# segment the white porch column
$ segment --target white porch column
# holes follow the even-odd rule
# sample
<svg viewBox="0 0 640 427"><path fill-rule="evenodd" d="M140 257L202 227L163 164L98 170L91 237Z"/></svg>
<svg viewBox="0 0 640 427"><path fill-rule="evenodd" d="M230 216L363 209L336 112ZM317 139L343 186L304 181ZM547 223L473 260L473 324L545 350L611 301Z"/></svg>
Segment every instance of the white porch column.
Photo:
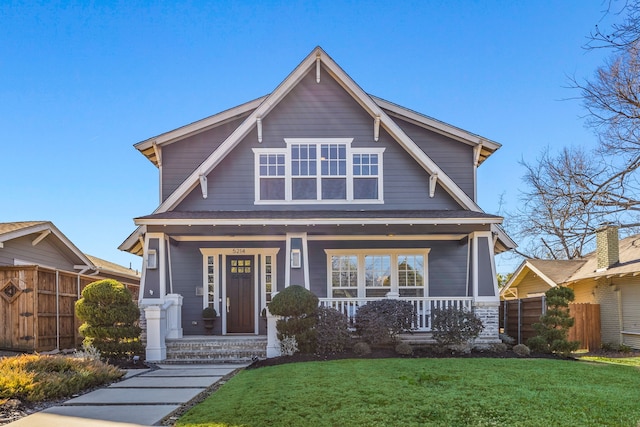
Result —
<svg viewBox="0 0 640 427"><path fill-rule="evenodd" d="M167 331L166 338L174 339L183 337L183 331L181 317L183 301L183 296L179 294L169 294L165 296L165 301L171 304L167 309L166 318L167 316Z"/></svg>
<svg viewBox="0 0 640 427"><path fill-rule="evenodd" d="M166 359L166 346L165 342L166 330L166 313L161 305L152 305L144 308L147 328L146 360L152 362L158 362Z"/></svg>
<svg viewBox="0 0 640 427"><path fill-rule="evenodd" d="M281 356L281 349L280 342L277 337L276 323L279 317L271 314L267 308L267 358L269 358Z"/></svg>

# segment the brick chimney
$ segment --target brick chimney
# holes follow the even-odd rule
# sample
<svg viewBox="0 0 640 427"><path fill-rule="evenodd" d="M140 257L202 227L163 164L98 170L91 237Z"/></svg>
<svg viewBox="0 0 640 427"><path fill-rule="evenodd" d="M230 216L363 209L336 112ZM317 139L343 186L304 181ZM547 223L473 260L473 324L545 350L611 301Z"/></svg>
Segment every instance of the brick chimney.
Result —
<svg viewBox="0 0 640 427"><path fill-rule="evenodd" d="M618 227L611 224L606 224L596 231L596 241L597 269L598 271L607 269L619 262L619 246Z"/></svg>

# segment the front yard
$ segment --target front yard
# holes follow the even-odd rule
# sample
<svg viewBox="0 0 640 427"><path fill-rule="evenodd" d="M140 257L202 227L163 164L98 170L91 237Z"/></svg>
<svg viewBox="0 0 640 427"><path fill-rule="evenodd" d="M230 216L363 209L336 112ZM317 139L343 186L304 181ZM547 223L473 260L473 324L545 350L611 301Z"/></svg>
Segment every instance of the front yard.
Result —
<svg viewBox="0 0 640 427"><path fill-rule="evenodd" d="M636 367L546 359L450 359L356 359L321 362L297 363L243 371L203 402L190 410L176 424L181 427L214 426L450 426L637 426L640 422L640 370Z"/></svg>

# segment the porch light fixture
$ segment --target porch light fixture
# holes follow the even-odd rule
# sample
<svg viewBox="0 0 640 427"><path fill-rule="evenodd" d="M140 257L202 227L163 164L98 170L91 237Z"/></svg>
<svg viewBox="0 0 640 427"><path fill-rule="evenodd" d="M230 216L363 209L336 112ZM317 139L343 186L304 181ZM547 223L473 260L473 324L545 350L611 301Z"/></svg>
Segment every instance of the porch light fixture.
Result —
<svg viewBox="0 0 640 427"><path fill-rule="evenodd" d="M292 249L291 254L291 268L300 268L301 266L301 253L300 249Z"/></svg>
<svg viewBox="0 0 640 427"><path fill-rule="evenodd" d="M147 256L147 269L156 269L157 267L157 255L156 250L149 250Z"/></svg>

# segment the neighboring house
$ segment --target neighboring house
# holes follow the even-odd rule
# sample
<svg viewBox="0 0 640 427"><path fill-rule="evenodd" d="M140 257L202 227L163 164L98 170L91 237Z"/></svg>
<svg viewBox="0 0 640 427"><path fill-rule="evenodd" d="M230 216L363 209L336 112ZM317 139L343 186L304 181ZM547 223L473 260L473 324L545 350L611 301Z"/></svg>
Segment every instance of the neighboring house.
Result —
<svg viewBox="0 0 640 427"><path fill-rule="evenodd" d="M113 278L125 284L137 298L141 274L135 271L83 253L56 227L49 221L0 223L0 348L30 351L43 351L76 347L79 340L77 328L79 324L74 314L74 304L87 284L100 279Z"/></svg>
<svg viewBox="0 0 640 427"><path fill-rule="evenodd" d="M266 335L266 328L259 316L275 293L290 285L302 285L318 296L322 305L332 306L352 317L357 307L380 298L399 298L412 302L419 316L416 329L429 332L433 307L456 306L474 310L486 324L480 343L498 341L498 292L493 254L516 246L500 227L503 218L485 212L476 204L477 167L501 145L497 143L365 93L319 46L270 94L134 145L160 172L160 204L152 214L134 219L138 228L119 248L144 257L140 303L145 308L148 361L166 358L165 338L204 334L200 311L209 305L219 313L213 334Z"/></svg>
<svg viewBox="0 0 640 427"><path fill-rule="evenodd" d="M572 288L575 294L575 303L591 303L600 305L601 342L615 345L624 344L640 350L640 235L634 235L619 241L617 228L609 226L601 229L596 233L597 250L578 260L540 260L528 259L522 263L500 293L501 298L506 300L538 296L543 294L552 287L565 286Z"/></svg>

